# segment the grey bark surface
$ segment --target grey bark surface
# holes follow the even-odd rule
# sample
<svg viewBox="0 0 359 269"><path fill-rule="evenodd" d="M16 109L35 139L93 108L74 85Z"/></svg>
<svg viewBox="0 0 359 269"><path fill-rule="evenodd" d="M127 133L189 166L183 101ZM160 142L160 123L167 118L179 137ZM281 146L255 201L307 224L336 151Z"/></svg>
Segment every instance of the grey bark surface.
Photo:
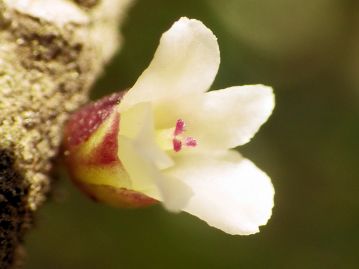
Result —
<svg viewBox="0 0 359 269"><path fill-rule="evenodd" d="M104 66L121 44L118 29L130 0L0 0L0 268L20 268L23 258L23 242L25 233L31 228L35 212L45 200L51 184L49 173L52 167L52 160L58 152L61 141L62 128L70 113L87 101L87 95L91 86L103 70Z"/></svg>

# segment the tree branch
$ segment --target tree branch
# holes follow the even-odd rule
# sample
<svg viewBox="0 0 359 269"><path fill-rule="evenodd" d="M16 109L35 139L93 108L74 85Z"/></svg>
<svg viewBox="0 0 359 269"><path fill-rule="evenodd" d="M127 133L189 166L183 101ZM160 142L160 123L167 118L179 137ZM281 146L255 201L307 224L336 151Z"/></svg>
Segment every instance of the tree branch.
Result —
<svg viewBox="0 0 359 269"><path fill-rule="evenodd" d="M131 0L0 0L0 147L0 268L8 268L19 267L22 259L21 246L25 232L31 227L34 213L43 202L50 187L50 181L48 174L51 168L51 160L56 154L61 141L62 127L69 114L87 100L88 90L102 71L104 66L119 46L118 27L126 8Z"/></svg>

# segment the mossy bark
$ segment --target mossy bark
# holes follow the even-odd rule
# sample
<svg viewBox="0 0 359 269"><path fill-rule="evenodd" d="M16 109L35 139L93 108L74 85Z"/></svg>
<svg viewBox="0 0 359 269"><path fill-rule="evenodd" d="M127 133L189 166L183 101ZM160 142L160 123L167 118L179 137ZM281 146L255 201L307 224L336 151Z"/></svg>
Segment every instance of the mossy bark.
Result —
<svg viewBox="0 0 359 269"><path fill-rule="evenodd" d="M56 156L60 145L63 125L70 113L86 101L88 91L108 61L121 43L118 34L118 28L130 0L0 0L0 268L19 268L22 260L22 244L25 232L31 227L34 213L44 201L50 188L49 173L52 167L51 160Z"/></svg>

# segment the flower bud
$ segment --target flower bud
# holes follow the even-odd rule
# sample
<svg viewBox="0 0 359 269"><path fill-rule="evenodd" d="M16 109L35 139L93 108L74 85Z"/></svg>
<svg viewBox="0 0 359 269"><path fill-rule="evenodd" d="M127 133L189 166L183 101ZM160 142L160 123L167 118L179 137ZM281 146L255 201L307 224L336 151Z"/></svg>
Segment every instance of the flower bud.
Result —
<svg viewBox="0 0 359 269"><path fill-rule="evenodd" d="M120 127L120 114L115 107L122 100L123 92L118 92L91 103L85 106L71 116L65 127L64 134L64 152L65 160L70 176L73 181L80 189L94 200L119 207L140 207L150 205L156 203L157 201L141 193L131 190L128 176L121 163L118 157L118 134Z"/></svg>

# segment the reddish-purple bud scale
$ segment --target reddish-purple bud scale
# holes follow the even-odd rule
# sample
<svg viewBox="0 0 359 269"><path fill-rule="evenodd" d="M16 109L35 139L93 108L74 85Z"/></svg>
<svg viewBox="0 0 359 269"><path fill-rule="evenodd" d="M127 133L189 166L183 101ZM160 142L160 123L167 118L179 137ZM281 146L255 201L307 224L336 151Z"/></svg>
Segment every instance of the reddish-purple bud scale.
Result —
<svg viewBox="0 0 359 269"><path fill-rule="evenodd" d="M103 98L95 102L90 103L72 115L69 120L66 127L65 134L67 141L65 141L68 147L73 147L88 139L90 136L99 126L111 113L115 105L119 103L123 95L123 92L119 92Z"/></svg>
<svg viewBox="0 0 359 269"><path fill-rule="evenodd" d="M117 207L133 208L150 206L157 203L158 201L154 199L144 195L141 193L134 191L122 188L115 188L111 186L100 185L90 184L84 184L80 182L75 182L76 185L82 190L89 195L92 200L100 202L105 202L110 205Z"/></svg>
<svg viewBox="0 0 359 269"><path fill-rule="evenodd" d="M92 159L90 163L94 163L98 165L109 165L118 163L119 161L117 151L118 153L118 139L117 135L119 130L120 119L119 114L116 114L114 119L112 123L110 131L106 134L101 144L95 149L93 154L90 159Z"/></svg>
<svg viewBox="0 0 359 269"><path fill-rule="evenodd" d="M120 128L120 114L114 111L115 106L120 102L124 93L120 92L105 97L96 102L92 102L73 114L68 121L64 131L65 140L64 147L66 153L65 162L67 163L71 177L76 185L84 192L94 200L104 202L113 206L126 207L142 207L157 203L157 201L137 191L114 187L111 185L101 184L101 180L96 184L89 183L96 179L97 173L105 172L116 180L121 181L122 179L117 174L119 170L124 169L118 157L118 135ZM106 132L99 142L93 145L87 143L92 134L96 136L95 132L108 117L112 114L110 125L106 130ZM95 173L92 174L85 171L94 169ZM86 151L83 150L85 145Z"/></svg>

